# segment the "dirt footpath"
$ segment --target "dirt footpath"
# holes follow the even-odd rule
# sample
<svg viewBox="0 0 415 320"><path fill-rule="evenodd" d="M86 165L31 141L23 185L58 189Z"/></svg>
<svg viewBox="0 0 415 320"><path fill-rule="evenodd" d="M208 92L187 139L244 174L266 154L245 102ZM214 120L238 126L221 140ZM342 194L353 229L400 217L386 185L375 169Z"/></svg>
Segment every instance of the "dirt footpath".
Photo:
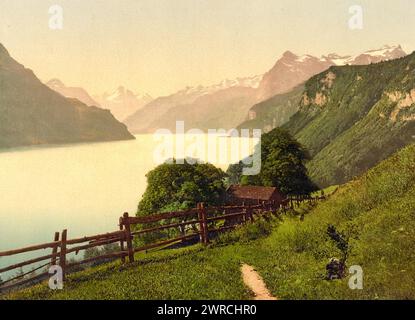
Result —
<svg viewBox="0 0 415 320"><path fill-rule="evenodd" d="M243 280L245 284L255 295L254 300L277 300L277 298L272 296L260 275L257 273L253 267L243 263L241 269Z"/></svg>

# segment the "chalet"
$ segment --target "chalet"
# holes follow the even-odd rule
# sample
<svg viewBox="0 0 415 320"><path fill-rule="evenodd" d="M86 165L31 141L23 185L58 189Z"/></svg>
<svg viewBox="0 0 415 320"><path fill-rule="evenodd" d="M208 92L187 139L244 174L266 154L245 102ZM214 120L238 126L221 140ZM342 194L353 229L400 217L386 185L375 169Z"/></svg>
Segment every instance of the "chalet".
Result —
<svg viewBox="0 0 415 320"><path fill-rule="evenodd" d="M242 203L249 204L258 204L264 202L268 202L275 201L275 203L281 203L286 197L275 187L248 186L233 185L228 188L227 193L227 200L228 204L235 205L241 205Z"/></svg>

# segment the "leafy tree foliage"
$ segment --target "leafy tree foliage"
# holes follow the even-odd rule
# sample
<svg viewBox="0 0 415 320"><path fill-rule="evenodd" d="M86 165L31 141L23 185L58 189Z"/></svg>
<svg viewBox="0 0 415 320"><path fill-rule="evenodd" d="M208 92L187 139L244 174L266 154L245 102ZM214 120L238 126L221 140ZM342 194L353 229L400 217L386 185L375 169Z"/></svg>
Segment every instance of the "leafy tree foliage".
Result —
<svg viewBox="0 0 415 320"><path fill-rule="evenodd" d="M222 170L217 168L210 164L190 164L186 162L179 165L175 159L172 163L166 163L159 166L147 174L148 185L143 197L138 206L138 215L145 215L176 210L181 210L195 207L198 202L203 202L214 205L220 203L223 199L223 195L225 191L224 179L226 175Z"/></svg>
<svg viewBox="0 0 415 320"><path fill-rule="evenodd" d="M239 163L235 164L229 166L226 172L227 177L227 181L229 185L232 185L239 184L242 177L242 171L244 167L244 165L241 160Z"/></svg>
<svg viewBox="0 0 415 320"><path fill-rule="evenodd" d="M277 128L262 137L261 157L262 161L261 173L258 177L260 184L266 186L277 186L284 194L308 194L317 189L308 177L305 162L310 159L309 153L285 130Z"/></svg>
<svg viewBox="0 0 415 320"><path fill-rule="evenodd" d="M242 185L250 185L273 186L278 187L280 191L288 195L308 194L317 189L308 176L305 164L310 158L309 154L287 131L280 128L277 128L262 136L261 151L260 149L262 163L260 175L254 176L240 176L239 181ZM241 172L240 163L228 169L228 172L237 174Z"/></svg>

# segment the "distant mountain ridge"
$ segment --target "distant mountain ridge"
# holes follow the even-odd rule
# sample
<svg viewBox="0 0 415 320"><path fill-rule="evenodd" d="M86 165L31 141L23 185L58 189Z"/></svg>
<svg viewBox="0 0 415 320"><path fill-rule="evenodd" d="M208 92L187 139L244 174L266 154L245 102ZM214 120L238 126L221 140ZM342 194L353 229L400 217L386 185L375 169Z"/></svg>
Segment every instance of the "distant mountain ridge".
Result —
<svg viewBox="0 0 415 320"><path fill-rule="evenodd" d="M73 98L77 99L82 102L88 106L93 106L100 107L100 104L92 98L86 90L80 87L67 87L63 82L58 79L52 79L45 84L51 89L59 93L65 97L69 98Z"/></svg>
<svg viewBox="0 0 415 320"><path fill-rule="evenodd" d="M396 46L390 46L386 45L381 48L376 50L370 50L355 56L343 56L333 53L319 58L311 55L297 55L287 50L283 55L282 58L278 60L272 69L265 74L258 88L259 100L265 100L277 94L285 93L317 74L326 70L331 66L352 65L362 65L397 59L407 55L403 50L400 45Z"/></svg>
<svg viewBox="0 0 415 320"><path fill-rule="evenodd" d="M239 122L243 120L245 114L249 108L256 101L255 94L263 75L253 76L254 77L239 78L232 80L225 80L217 84L210 86L187 87L169 96L157 98L131 116L127 118L124 122L133 133L151 133L160 128L174 129L177 120L184 120L189 129L194 127L201 128L207 128L209 125L215 128L222 124L224 128L235 127ZM220 119L224 112L237 112L237 114L227 114L233 118L223 121ZM209 100L212 104L208 104Z"/></svg>
<svg viewBox="0 0 415 320"><path fill-rule="evenodd" d="M143 107L152 101L154 99L148 94L137 94L130 90L120 85L117 89L111 92L102 94L101 96L93 96L100 104L104 108L110 110L113 114L119 121L123 121L129 116L136 112Z"/></svg>
<svg viewBox="0 0 415 320"><path fill-rule="evenodd" d="M12 58L4 46L0 44L0 148L46 144L55 144L123 140L135 138L128 131L126 127L115 119L110 112L94 107L90 107L76 99L68 99L51 89L40 81L31 70L27 69Z"/></svg>
<svg viewBox="0 0 415 320"><path fill-rule="evenodd" d="M370 50L362 54L351 56L341 56L337 54L330 54L319 58L309 55L296 55L290 52L286 52L281 59L278 60L276 64L264 77L260 85L258 94L262 98L273 95L254 106L248 111L245 121L238 126L241 128L257 128L267 132L274 128L282 125L288 121L290 117L299 110L301 96L295 88L318 73L323 72L332 66L357 65L366 65L397 59L406 56L406 53L402 50L401 46L384 46L377 50ZM294 84L298 84L292 88L291 88Z"/></svg>
<svg viewBox="0 0 415 320"><path fill-rule="evenodd" d="M311 55L297 55L289 51L285 52L272 69L263 75L232 80L226 80L216 85L206 86L188 87L169 96L157 98L123 121L133 133L151 133L160 128L173 129L177 120L184 120L187 127L204 129L208 128L215 129L220 128L229 129L244 126L246 120L252 120L251 115L258 115L268 108L272 108L272 101L268 103L264 102L279 94L286 94L315 75L320 73L335 65L352 64L357 65L375 63L381 61L399 58L407 55L400 46L385 46L377 50L371 50L359 55L342 57L336 54L330 54L319 58ZM272 129L273 125L281 125L287 121L291 115L298 111L298 100L296 104L291 95L289 105L284 103L283 99L276 98L275 101L284 106L282 113L274 112L271 122L264 121L262 128ZM250 108L259 103L263 103L268 106L258 111ZM209 105L207 101L213 101Z"/></svg>
<svg viewBox="0 0 415 320"><path fill-rule="evenodd" d="M132 91L120 85L116 90L92 97L86 90L80 87L67 87L60 79L52 79L45 84L53 90L68 98L75 98L89 106L94 106L110 110L111 112L117 120L122 121L129 116L153 100L151 96L147 94L139 95L141 94L136 94Z"/></svg>
<svg viewBox="0 0 415 320"><path fill-rule="evenodd" d="M285 93L291 90L295 87L304 82L314 75L328 69L332 65L332 62L309 55L298 56L287 50L280 59L276 63L271 70L265 74L258 88L258 99L261 101L268 99L275 95Z"/></svg>
<svg viewBox="0 0 415 320"><path fill-rule="evenodd" d="M400 45L391 46L389 45L385 45L379 49L369 50L361 54L353 56L340 56L336 54L331 54L323 58L335 63L333 64L339 66L346 65L364 65L397 59L403 57L407 55Z"/></svg>

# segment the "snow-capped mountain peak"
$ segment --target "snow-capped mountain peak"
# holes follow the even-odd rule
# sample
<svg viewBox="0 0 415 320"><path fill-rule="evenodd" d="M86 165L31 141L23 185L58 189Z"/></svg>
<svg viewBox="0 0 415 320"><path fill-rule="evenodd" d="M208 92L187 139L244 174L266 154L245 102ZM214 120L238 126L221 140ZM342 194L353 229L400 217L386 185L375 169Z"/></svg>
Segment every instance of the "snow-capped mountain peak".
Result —
<svg viewBox="0 0 415 320"><path fill-rule="evenodd" d="M322 56L320 60L328 62L334 65L340 66L349 64L353 59L353 57L349 55L343 56L336 53L331 53L326 56Z"/></svg>
<svg viewBox="0 0 415 320"><path fill-rule="evenodd" d="M223 81L219 84L212 87L225 89L233 87L241 87L258 88L259 84L263 77L263 75L256 75L258 76L248 77L240 77L231 80L227 79Z"/></svg>
<svg viewBox="0 0 415 320"><path fill-rule="evenodd" d="M189 86L184 89L179 91L178 94L183 95L196 95L200 96L205 95L212 94L218 91L233 88L239 87L252 88L258 88L261 81L264 75L256 75L258 76L246 77L241 77L234 79L226 79L216 84L209 86L204 86L200 85L198 86Z"/></svg>
<svg viewBox="0 0 415 320"><path fill-rule="evenodd" d="M393 46L388 45L384 45L384 46L378 49L373 50L369 50L364 53L365 54L369 54L373 56L384 56L386 57L396 51L403 51L401 45L391 45Z"/></svg>
<svg viewBox="0 0 415 320"><path fill-rule="evenodd" d="M407 56L400 45L395 45L391 46L389 45L385 45L378 49L369 50L357 55L351 56L341 56L337 54L333 53L322 57L328 60L339 66L344 65L361 65L391 60Z"/></svg>
<svg viewBox="0 0 415 320"><path fill-rule="evenodd" d="M103 98L108 101L119 102L126 99L130 99L147 100L148 102L152 100L152 97L148 94L137 94L123 86L119 86L117 89L109 93L105 92L102 96Z"/></svg>
<svg viewBox="0 0 415 320"><path fill-rule="evenodd" d="M121 101L127 95L135 95L130 91L125 89L125 87L121 86L119 86L116 90L110 93L104 93L104 95L103 95L107 101Z"/></svg>
<svg viewBox="0 0 415 320"><path fill-rule="evenodd" d="M270 71L265 74L259 88L259 97L264 100L278 94L287 92L299 84L307 80L312 76L326 70L331 66L358 65L365 65L400 58L406 56L406 54L399 45L393 46L386 45L378 49L369 50L361 54L355 55L341 55L333 53L318 58L309 54L301 55L297 55L290 51L286 51Z"/></svg>
<svg viewBox="0 0 415 320"><path fill-rule="evenodd" d="M147 94L137 94L123 86L119 86L118 88L113 91L104 93L100 96L95 97L100 103L104 108L109 109L118 120L122 121L130 115L134 113L141 108L153 100L151 96Z"/></svg>

